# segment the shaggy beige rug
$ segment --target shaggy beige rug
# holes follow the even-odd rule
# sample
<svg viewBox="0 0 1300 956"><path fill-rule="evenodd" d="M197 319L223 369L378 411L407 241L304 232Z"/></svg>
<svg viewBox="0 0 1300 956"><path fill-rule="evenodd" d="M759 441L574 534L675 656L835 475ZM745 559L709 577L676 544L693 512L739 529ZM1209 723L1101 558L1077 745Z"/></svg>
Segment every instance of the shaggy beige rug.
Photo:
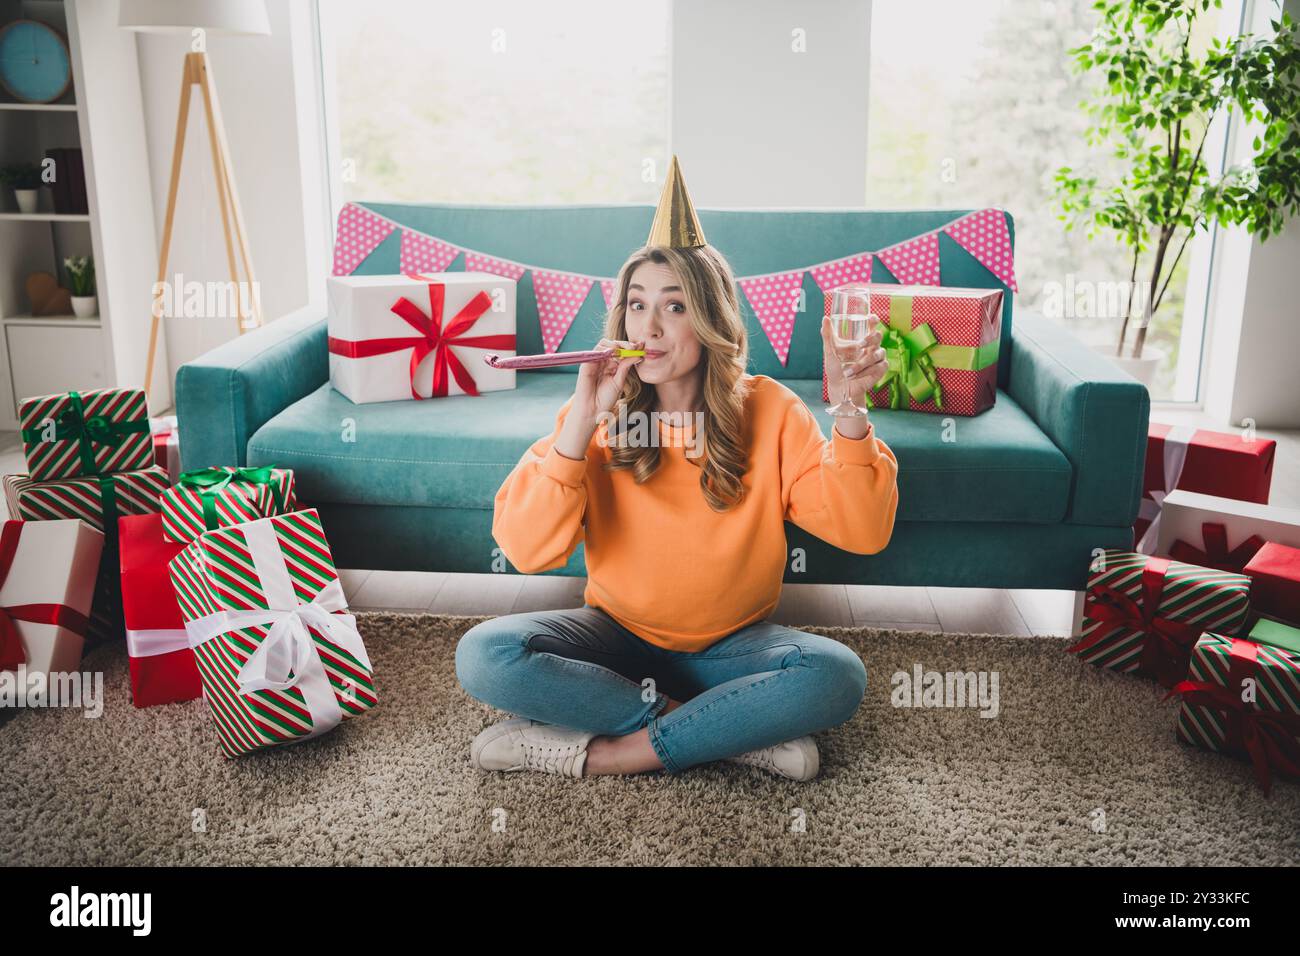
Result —
<svg viewBox="0 0 1300 956"><path fill-rule="evenodd" d="M1257 791L1247 764L1187 747L1173 737L1177 701L1162 702L1155 684L1084 666L1063 651L1065 640L810 627L851 645L866 661L868 696L852 721L820 736L822 774L807 785L786 781L759 769L725 763L696 767L675 778L665 773L574 780L530 772L489 775L468 765L468 745L478 730L506 716L466 696L455 680L453 650L459 635L482 618L362 614L362 631L375 666L380 706L319 740L227 761L200 701L138 710L130 704L127 662L121 647L100 647L82 667L105 672L106 709L99 720L68 710L22 710L0 724L0 864L651 864L1110 864L1293 865L1300 856L1300 786L1278 784L1270 801ZM999 672L1000 713L988 720L973 709L892 707L890 675L919 664L926 670Z"/></svg>

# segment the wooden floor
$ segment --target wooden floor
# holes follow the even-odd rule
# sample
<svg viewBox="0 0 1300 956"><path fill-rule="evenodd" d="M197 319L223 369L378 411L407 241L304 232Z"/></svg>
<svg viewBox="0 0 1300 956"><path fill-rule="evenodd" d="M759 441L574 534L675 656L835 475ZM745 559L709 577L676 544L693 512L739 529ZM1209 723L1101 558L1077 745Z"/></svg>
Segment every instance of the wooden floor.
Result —
<svg viewBox="0 0 1300 956"><path fill-rule="evenodd" d="M1059 591L799 584L786 584L772 620L790 625L839 626L859 625L960 633L987 633L1022 636L1069 635L1072 626L1076 596L1072 591ZM498 615L523 611L581 606L585 579L544 576L375 571L348 569L341 572L345 592L353 609L390 609L464 615ZM1259 430L1259 435L1279 441L1270 500L1276 505L1300 509L1300 430L1280 431ZM26 471L17 435L0 432L0 475ZM1153 410L1153 421L1216 427L1198 413Z"/></svg>

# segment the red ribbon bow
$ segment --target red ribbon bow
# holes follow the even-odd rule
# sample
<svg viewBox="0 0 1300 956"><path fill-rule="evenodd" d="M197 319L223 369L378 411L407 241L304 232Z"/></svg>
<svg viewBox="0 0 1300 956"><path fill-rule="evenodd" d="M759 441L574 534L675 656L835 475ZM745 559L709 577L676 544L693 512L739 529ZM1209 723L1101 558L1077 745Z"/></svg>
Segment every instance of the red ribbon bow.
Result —
<svg viewBox="0 0 1300 956"><path fill-rule="evenodd" d="M1235 573L1242 573L1245 566L1265 542L1260 535L1252 535L1232 550L1228 550L1226 526L1221 522L1204 522L1202 528L1205 550L1203 551L1180 539L1175 541L1170 552L1172 558L1183 562Z"/></svg>
<svg viewBox="0 0 1300 956"><path fill-rule="evenodd" d="M420 308L405 297L400 297L390 310L419 332L419 336L352 341L330 337L328 341L329 352L351 358L362 358L411 349L410 374L412 397L422 399L416 388L416 374L420 362L432 352L435 356L430 397L445 397L448 392L448 368L464 393L473 396L479 395L474 379L448 346L455 345L486 349L515 350L517 336L509 333L469 336L463 335L492 304L491 296L481 290L444 326L445 284L417 274L408 274L407 278L427 282L430 296L430 312L427 316Z"/></svg>
<svg viewBox="0 0 1300 956"><path fill-rule="evenodd" d="M1135 673L1156 678L1162 686L1170 687L1186 674L1192 650L1201 634L1200 627L1157 615L1163 591L1164 579L1170 563L1166 558L1149 557L1142 573L1142 595L1139 603L1118 589L1105 585L1098 585L1090 590L1086 602L1086 615L1093 619L1141 631L1145 637L1138 667ZM1080 653L1089 649L1107 635L1106 628L1099 629L1065 650L1071 653Z"/></svg>
<svg viewBox="0 0 1300 956"><path fill-rule="evenodd" d="M1244 639L1231 637L1229 678L1226 685L1186 679L1175 685L1165 697L1180 695L1185 703L1214 708L1222 712L1225 718L1225 741L1228 749L1245 753L1251 761L1256 780L1266 795L1271 794L1272 770L1300 780L1300 714L1253 710L1241 697L1240 689L1245 678L1254 678L1258 684L1258 644Z"/></svg>
<svg viewBox="0 0 1300 956"><path fill-rule="evenodd" d="M27 659L15 621L51 624L64 627L84 636L88 626L88 618L67 605L46 603L0 606L0 671L15 669ZM17 520L4 521L0 536L0 587L6 580L17 550L24 522Z"/></svg>

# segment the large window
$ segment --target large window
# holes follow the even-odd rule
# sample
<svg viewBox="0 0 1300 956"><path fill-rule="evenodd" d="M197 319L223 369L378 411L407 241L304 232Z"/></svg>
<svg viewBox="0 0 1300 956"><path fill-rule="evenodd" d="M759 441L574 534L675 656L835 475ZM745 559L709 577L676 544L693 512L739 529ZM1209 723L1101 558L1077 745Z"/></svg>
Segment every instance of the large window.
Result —
<svg viewBox="0 0 1300 956"><path fill-rule="evenodd" d="M495 0L489 3L431 3L424 0L320 0L323 50L333 70L335 162L336 201L367 200L525 204L655 202L659 188L652 171L664 169L668 132L668 0L641 0L634 4L573 0L544 4L529 0Z"/></svg>
<svg viewBox="0 0 1300 956"><path fill-rule="evenodd" d="M1084 142L1089 119L1079 105L1094 78L1076 74L1067 51L1086 40L1098 18L1090 0L971 0L961 2L881 0L873 5L867 199L869 207L954 207L1002 206L1013 214L1020 305L1056 317L1087 342L1104 349L1116 342L1125 302L1116 295L1131 277L1132 253L1114 234L1099 232L1091 242L1081 229L1065 232L1054 190L1053 176L1060 166L1094 169L1105 180L1108 171L1097 148ZM1205 266L1195 275L1191 247L1174 274L1146 339L1162 356L1150 387L1154 400L1195 399L1203 338ZM1204 45L1212 34L1233 35L1240 25L1240 5L1229 1L1194 42Z"/></svg>

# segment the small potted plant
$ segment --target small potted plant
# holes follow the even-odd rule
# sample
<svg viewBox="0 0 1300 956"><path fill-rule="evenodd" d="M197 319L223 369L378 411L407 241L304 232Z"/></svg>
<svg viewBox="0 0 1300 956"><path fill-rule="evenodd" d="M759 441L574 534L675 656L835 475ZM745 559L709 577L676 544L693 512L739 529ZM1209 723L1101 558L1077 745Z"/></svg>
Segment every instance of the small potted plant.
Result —
<svg viewBox="0 0 1300 956"><path fill-rule="evenodd" d="M0 169L0 181L13 189L19 213L30 214L37 212L39 191L42 185L40 166L33 164L15 164Z"/></svg>
<svg viewBox="0 0 1300 956"><path fill-rule="evenodd" d="M1274 36L1241 35L1227 41L1213 39L1202 53L1191 42L1193 30L1219 0L1098 0L1099 23L1087 42L1072 51L1077 69L1105 74L1087 108L1093 120L1088 143L1105 147L1117 172L1106 180L1062 166L1054 176L1068 228L1085 223L1090 239L1100 227L1131 248L1128 304L1113 352L1116 362L1149 386L1164 352L1146 344L1147 334L1192 236L1214 224L1240 226L1263 241L1281 230L1287 218L1300 212L1300 139L1294 124L1300 109L1300 43L1295 23L1284 11L1272 24ZM1207 147L1211 124L1234 110L1254 126L1245 134L1254 138L1247 156L1214 178ZM1124 354L1130 325L1135 330L1131 347Z"/></svg>
<svg viewBox="0 0 1300 956"><path fill-rule="evenodd" d="M64 258L64 265L69 277L72 295L71 302L74 314L79 318L88 318L97 315L97 299L93 258L85 256L76 256Z"/></svg>

